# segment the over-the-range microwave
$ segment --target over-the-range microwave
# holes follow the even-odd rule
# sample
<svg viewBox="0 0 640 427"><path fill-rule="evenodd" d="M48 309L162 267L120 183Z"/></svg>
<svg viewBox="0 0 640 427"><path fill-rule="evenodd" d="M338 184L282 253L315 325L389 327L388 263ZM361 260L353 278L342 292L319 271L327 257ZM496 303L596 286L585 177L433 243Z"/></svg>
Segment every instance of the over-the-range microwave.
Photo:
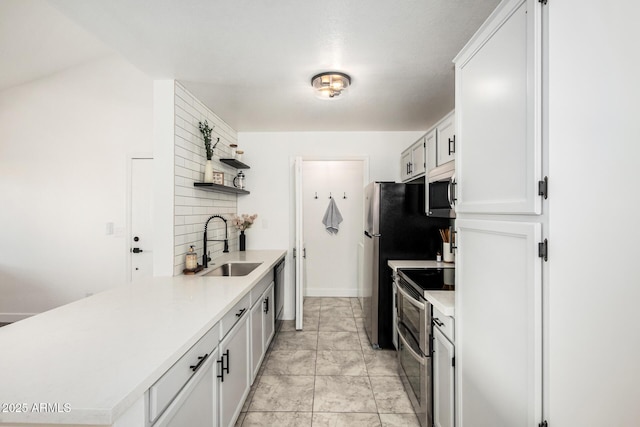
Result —
<svg viewBox="0 0 640 427"><path fill-rule="evenodd" d="M455 202L456 198L455 193L455 162L452 161L429 171L428 178L428 190L425 191L425 210L428 216L442 218L455 218Z"/></svg>

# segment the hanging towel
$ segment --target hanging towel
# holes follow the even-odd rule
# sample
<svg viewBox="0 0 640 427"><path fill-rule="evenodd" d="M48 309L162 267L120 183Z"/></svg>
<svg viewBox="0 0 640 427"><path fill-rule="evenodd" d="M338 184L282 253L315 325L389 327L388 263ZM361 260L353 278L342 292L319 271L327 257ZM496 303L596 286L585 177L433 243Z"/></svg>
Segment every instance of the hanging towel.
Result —
<svg viewBox="0 0 640 427"><path fill-rule="evenodd" d="M329 233L333 234L337 234L338 232L339 225L343 220L342 216L337 207L335 201L335 199L331 198L327 209L322 221L326 228Z"/></svg>

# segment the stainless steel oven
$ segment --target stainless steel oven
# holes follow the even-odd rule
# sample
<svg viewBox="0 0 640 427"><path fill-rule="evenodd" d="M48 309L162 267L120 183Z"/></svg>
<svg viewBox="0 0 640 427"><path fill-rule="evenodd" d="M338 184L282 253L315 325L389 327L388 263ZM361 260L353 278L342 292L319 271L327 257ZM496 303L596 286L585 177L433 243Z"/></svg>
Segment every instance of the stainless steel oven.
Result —
<svg viewBox="0 0 640 427"><path fill-rule="evenodd" d="M432 427L432 382L431 377L432 373L431 344L431 304L425 300L415 288L408 283L400 270L399 275L397 300L398 304L397 330L399 338L399 346L398 353L400 376L422 427Z"/></svg>

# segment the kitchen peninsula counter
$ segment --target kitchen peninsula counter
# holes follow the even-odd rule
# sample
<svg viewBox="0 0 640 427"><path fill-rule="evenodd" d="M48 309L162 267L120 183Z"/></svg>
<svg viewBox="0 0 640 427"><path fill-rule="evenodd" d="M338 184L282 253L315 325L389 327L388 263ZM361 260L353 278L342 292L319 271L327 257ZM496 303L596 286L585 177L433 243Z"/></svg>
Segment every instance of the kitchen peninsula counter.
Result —
<svg viewBox="0 0 640 427"><path fill-rule="evenodd" d="M135 404L139 405L146 390L213 326L265 276L272 273L275 266L287 253L283 249L228 253L214 260L209 270L226 262L262 262L251 274L241 277L183 276L150 278L139 283L124 285L51 310L0 329L0 426L53 424L76 425L112 425Z"/></svg>

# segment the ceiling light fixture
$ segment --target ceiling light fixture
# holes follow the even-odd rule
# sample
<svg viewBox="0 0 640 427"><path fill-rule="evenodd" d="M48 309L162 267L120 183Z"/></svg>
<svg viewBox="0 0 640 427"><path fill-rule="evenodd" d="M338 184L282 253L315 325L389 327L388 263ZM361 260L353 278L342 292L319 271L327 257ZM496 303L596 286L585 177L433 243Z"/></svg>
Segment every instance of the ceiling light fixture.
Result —
<svg viewBox="0 0 640 427"><path fill-rule="evenodd" d="M349 75L339 72L323 72L312 77L311 84L316 91L317 96L323 99L332 99L342 94L351 84L351 79Z"/></svg>

